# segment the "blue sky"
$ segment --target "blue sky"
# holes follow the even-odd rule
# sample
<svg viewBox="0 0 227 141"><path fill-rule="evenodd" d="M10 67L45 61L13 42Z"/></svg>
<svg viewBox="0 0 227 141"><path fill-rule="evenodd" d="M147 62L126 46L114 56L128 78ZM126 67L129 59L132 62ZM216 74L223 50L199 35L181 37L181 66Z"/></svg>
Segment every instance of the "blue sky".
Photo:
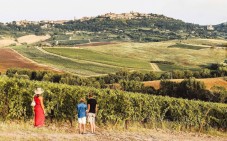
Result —
<svg viewBox="0 0 227 141"><path fill-rule="evenodd" d="M21 20L56 20L67 19L80 18L84 16L95 16L109 12L118 13L128 12L132 11L146 13L152 13L161 14L188 22L193 23L205 25L208 24L218 24L223 22L227 22L227 0L0 0L0 22L5 22Z"/></svg>

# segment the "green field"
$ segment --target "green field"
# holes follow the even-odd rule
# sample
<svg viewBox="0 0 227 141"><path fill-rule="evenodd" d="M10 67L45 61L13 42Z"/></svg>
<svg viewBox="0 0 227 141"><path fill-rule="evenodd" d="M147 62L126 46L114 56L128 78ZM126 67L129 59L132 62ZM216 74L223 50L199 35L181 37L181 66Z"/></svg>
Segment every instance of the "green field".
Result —
<svg viewBox="0 0 227 141"><path fill-rule="evenodd" d="M222 63L227 57L227 52L225 48L215 48L211 46L214 44L218 45L227 43L227 41L223 40L194 39L189 40L175 40L163 42L138 43L130 42L119 42L115 44L111 44L94 46L85 46L78 48L63 47L43 48L46 51L53 54L44 53L33 47L27 48L22 46L14 47L18 52L31 59L39 63L45 64L66 71L85 76L100 75L102 74L113 73L123 68L128 68L129 70L148 71L152 71L152 67L149 63L152 61L165 61L172 62L172 64L168 64L156 63L162 71L183 70L197 70L201 69L201 66L205 66L214 63Z"/></svg>
<svg viewBox="0 0 227 141"><path fill-rule="evenodd" d="M106 66L104 67L100 65L90 63L86 62L82 62L78 61L78 62L72 60L50 55L44 53L35 48L27 48L23 46L17 46L19 47L14 47L14 49L23 55L39 63L45 64L53 67L56 68L60 69L64 71L68 71L79 75L87 76L98 75L116 72L117 70L118 72L119 68L115 67Z"/></svg>
<svg viewBox="0 0 227 141"><path fill-rule="evenodd" d="M148 61L137 59L126 57L122 57L117 55L119 54L109 54L98 52L93 51L88 49L82 49L64 48L44 48L46 51L63 56L64 56L75 59L82 60L87 60L89 61L101 63L111 65L128 68L137 69L145 69L149 71L151 68Z"/></svg>
<svg viewBox="0 0 227 141"><path fill-rule="evenodd" d="M103 46L91 47L87 47L85 48L95 52L99 52L109 54L116 54L117 56L131 58L137 60L137 59L149 62L152 61L169 61L174 63L174 65L170 65L160 66L163 71L167 71L175 69L200 69L200 66L205 65L207 65L211 63L221 63L226 59L227 55L226 49L220 49L212 48L201 44L205 43L203 39L198 40L199 39L196 39L192 40L186 40L187 44L191 44L187 46L192 46L201 49L196 49L186 48L185 48L184 44L181 48L179 43L177 48L169 48L169 46L171 46L175 45L180 42L178 40L172 41L161 42L139 43L124 43L112 44ZM205 40L209 43L215 41L211 40ZM222 42L219 43L226 42L227 41L221 40ZM197 44L194 43L196 42Z"/></svg>

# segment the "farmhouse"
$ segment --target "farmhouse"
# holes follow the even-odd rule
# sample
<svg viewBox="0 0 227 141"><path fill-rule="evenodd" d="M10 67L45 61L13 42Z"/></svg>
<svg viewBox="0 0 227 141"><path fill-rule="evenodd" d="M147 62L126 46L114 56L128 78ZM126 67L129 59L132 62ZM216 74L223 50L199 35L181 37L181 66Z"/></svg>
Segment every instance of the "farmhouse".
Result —
<svg viewBox="0 0 227 141"><path fill-rule="evenodd" d="M214 30L214 27L212 25L208 25L207 28L207 30L212 31Z"/></svg>

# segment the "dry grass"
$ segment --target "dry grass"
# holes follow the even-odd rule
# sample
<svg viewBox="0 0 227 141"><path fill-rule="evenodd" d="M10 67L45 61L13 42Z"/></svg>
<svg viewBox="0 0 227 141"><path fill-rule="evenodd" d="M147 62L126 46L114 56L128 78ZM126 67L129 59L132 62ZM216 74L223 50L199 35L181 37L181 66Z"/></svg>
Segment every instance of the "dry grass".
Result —
<svg viewBox="0 0 227 141"><path fill-rule="evenodd" d="M31 121L25 123L21 122L14 122L0 122L0 139L5 141L10 140L28 141L33 140L41 140L45 141L48 140L54 141L71 140L80 141L78 140L99 141L117 141L121 140L128 141L151 141L155 140L170 141L170 140L181 141L197 140L204 141L222 141L226 140L225 136L221 135L220 137L208 135L195 133L178 131L174 131L166 129L165 130L161 129L147 129L139 126L134 126L127 130L123 128L118 126L119 127L108 126L97 128L96 134L91 134L89 130L89 126L87 124L87 134L78 134L77 124L74 125L74 127L70 127L69 124L50 124L49 126L38 128L34 128Z"/></svg>
<svg viewBox="0 0 227 141"><path fill-rule="evenodd" d="M14 38L6 38L0 39L0 47L2 47L9 46L13 44L20 45L21 43L25 43L30 44L35 43L40 41L44 41L50 38L50 35L42 36L31 35L27 35L25 36L19 37L16 42Z"/></svg>
<svg viewBox="0 0 227 141"><path fill-rule="evenodd" d="M40 41L44 41L50 38L50 35L42 36L31 35L28 35L20 37L17 39L19 43L25 43L30 44L35 43Z"/></svg>
<svg viewBox="0 0 227 141"><path fill-rule="evenodd" d="M17 42L13 39L0 39L0 47L3 47L8 46L12 44L17 44Z"/></svg>

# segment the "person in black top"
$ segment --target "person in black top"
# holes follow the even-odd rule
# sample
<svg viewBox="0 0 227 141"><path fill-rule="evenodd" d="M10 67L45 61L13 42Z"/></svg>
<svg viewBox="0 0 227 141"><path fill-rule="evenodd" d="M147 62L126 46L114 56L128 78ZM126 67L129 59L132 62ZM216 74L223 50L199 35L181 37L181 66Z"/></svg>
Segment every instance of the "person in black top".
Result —
<svg viewBox="0 0 227 141"><path fill-rule="evenodd" d="M95 118L98 108L97 102L96 99L93 98L93 94L91 92L89 95L89 98L87 102L88 107L87 105L88 109L88 121L90 122L91 130L92 133L95 133Z"/></svg>

